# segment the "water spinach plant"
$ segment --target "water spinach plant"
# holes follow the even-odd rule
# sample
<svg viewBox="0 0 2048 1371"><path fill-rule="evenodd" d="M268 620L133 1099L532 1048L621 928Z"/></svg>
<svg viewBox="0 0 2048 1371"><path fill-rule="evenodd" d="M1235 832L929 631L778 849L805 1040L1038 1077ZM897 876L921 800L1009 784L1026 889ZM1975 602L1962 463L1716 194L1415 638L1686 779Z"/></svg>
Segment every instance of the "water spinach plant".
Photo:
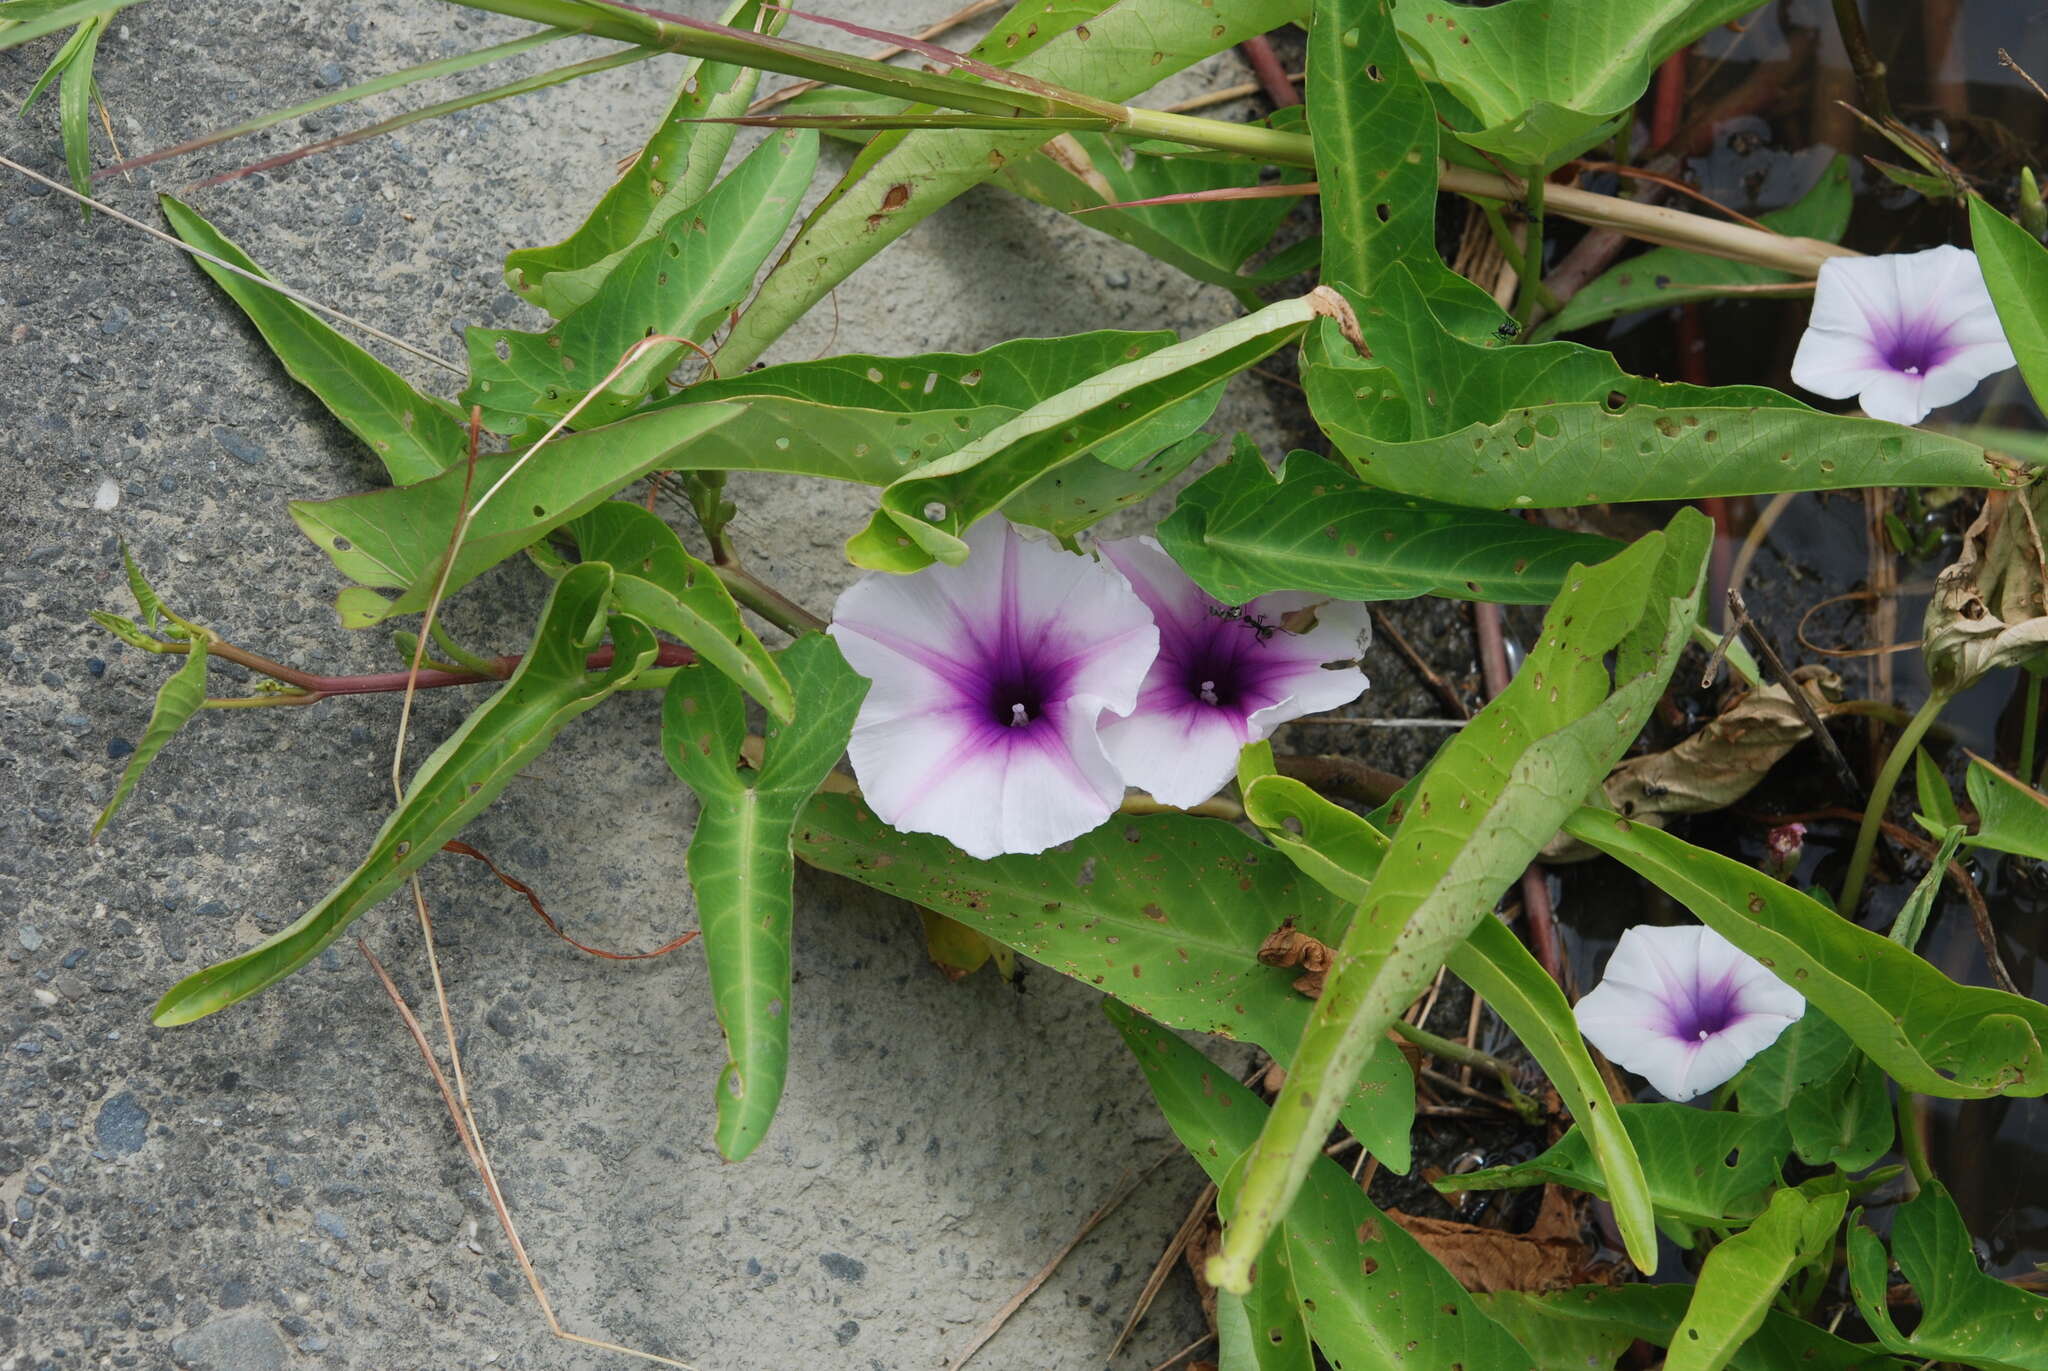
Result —
<svg viewBox="0 0 2048 1371"><path fill-rule="evenodd" d="M1221 1240L1207 1262L1222 1367L1486 1371L1611 1366L1640 1339L1676 1368L2048 1367L2048 1299L1988 1275L1916 1134L1926 1100L2048 1094L2048 1009L2015 989L1960 984L1915 951L1935 887L1959 850L2048 859L2048 798L1990 761L1970 767L1966 813L1931 763L1916 765L1917 802L1939 856L1888 934L1855 919L1890 795L1943 702L1990 671L2034 668L2048 639L2038 489L1997 438L1915 426L2004 367L2048 391L2048 248L1980 197L1967 202L1974 247L1864 260L1833 244L1847 216L1839 167L1780 232L1583 189L1571 165L1606 146L1627 161L1634 110L1659 64L1752 0L1022 0L967 54L912 43L922 67L897 67L796 40L791 11L743 0L715 23L606 0L463 0L636 55L685 54L678 95L630 167L568 239L510 253L505 281L554 320L544 331L472 327L462 392L430 395L297 301L191 206L165 196L164 217L291 372L382 460L390 485L290 509L336 570L343 623L398 632L405 669L380 678L308 678L177 614L130 563L138 614L99 620L136 648L182 657L102 823L198 709L496 682L464 724L415 765L361 865L288 929L167 989L153 1020L184 1025L285 980L444 849L570 721L625 690L663 691L662 752L703 808L686 856L728 1060L706 1075L722 1154L743 1159L771 1128L787 1068L795 860L904 897L967 945L1023 956L1101 989L1174 1131L1214 1181ZM1676 836L1616 790L1682 659L1722 654L1751 678L1750 708L1803 704L1722 635L1708 580L1713 526L1692 501L1877 486L1984 490L1983 512L1928 612L1933 699L1891 747L1841 892L1807 888ZM755 366L792 324L909 228L981 183L1003 185L1240 293L1244 314L1199 336L1114 331L1009 341L973 355L847 356ZM1527 1187L1596 1200L1618 1261L1561 1283L1465 1289L1435 1235L1383 1211L1327 1152L1338 1129L1390 1174L1412 1166L1416 1050L1453 1052L1403 1018L1446 969L1486 1001L1542 1076L1514 1098L1569 1125L1540 1156L1436 1182L1458 1194ZM1271 748L1276 728L1359 696L1368 603L1421 596L1546 608L1527 660L1416 776L1367 799ZM1865 413L1826 413L1772 388L1663 382L1558 334L1639 305L1622 266L1565 302L1544 290L1545 245L1561 218L1644 241L1704 299L1762 281L1819 283L1794 378ZM1559 843L1637 871L1698 922L1633 930L1579 1007L1501 914L1504 893ZM823 477L873 488L874 516L844 543L858 577L823 621L747 570L731 533L730 472ZM1308 34L1303 106L1244 124L1130 104L1170 74L1291 22ZM1325 451L1276 454L1204 433L1225 383L1279 353L1293 358ZM554 582L524 655L509 663L469 655L435 621L447 598L520 558ZM81 28L59 56L68 118L114 0L7 0L0 45ZM1439 219L1474 204L1517 271L1475 283L1438 255ZM1253 1042L1279 1067L1270 1104L1169 1028ZM1660 528L1623 543L1541 514L1658 501ZM826 199L799 219L824 134L860 144ZM225 658L276 678L253 698L208 699L207 666ZM823 83L776 112L748 114L764 70ZM1272 251L1289 200L1316 195L1320 236ZM689 540L638 496L650 481L685 495ZM1166 507L1139 536L1096 539L1106 516ZM1635 1099L1601 1053L1664 1096ZM774 127L734 161L741 121Z"/></svg>

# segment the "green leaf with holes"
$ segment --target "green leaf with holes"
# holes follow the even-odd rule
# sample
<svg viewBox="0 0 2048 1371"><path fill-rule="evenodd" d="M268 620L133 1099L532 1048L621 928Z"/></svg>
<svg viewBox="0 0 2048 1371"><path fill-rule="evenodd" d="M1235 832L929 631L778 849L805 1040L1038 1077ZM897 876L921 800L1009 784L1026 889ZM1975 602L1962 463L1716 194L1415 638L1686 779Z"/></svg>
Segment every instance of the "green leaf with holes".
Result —
<svg viewBox="0 0 2048 1371"><path fill-rule="evenodd" d="M461 413L445 401L422 394L403 378L296 301L203 259L194 259L250 319L290 375L314 394L329 411L376 454L396 486L421 481L465 460L469 445ZM158 200L169 224L183 241L259 276L265 275L247 254L200 215L171 196L161 195Z"/></svg>
<svg viewBox="0 0 2048 1371"><path fill-rule="evenodd" d="M1568 342L1507 346L1496 339L1474 344L1445 329L1404 267L1387 269L1358 317L1369 359L1323 328L1312 335L1304 355L1303 382L1318 423L1365 481L1385 488L1480 508L1511 509L1892 485L2003 486L2020 480L2017 466L1959 438L1877 421L1824 414L1767 388L1672 385L1626 374L1608 354Z"/></svg>
<svg viewBox="0 0 2048 1371"><path fill-rule="evenodd" d="M884 131L869 143L825 201L810 215L718 354L718 366L726 375L742 370L844 279L922 220L997 172L1012 158L1030 156L1046 141L1044 130L1021 129ZM1082 16L1077 5L1063 4L1032 34L1039 15L1019 8L998 27L1009 65L1017 74L1104 101L1123 102L1199 61L1303 16L1302 0L1239 0L1223 6L1194 0L1123 0L1062 31L1057 25Z"/></svg>
<svg viewBox="0 0 2048 1371"><path fill-rule="evenodd" d="M1425 774L1366 900L1349 927L1248 1176L1237 1221L1225 1229L1222 1252L1208 1264L1209 1280L1223 1289L1242 1289L1251 1263L1319 1153L1338 1099L1367 1052L1547 842L1565 817L1596 787L1645 723L1692 631L1710 535L1703 517L1687 511L1603 564L1573 571L1546 618L1539 643L1508 688L1440 750ZM1648 1268L1654 1251L1635 1254Z"/></svg>
<svg viewBox="0 0 2048 1371"><path fill-rule="evenodd" d="M1202 281L1240 290L1284 279L1269 269L1246 270L1248 260L1265 247L1299 200L1279 197L1244 198L1130 208L1104 208L1169 195L1211 193L1311 179L1305 169L1285 168L1278 182L1263 182L1260 166L1242 161L1220 162L1198 157L1138 156L1125 160L1120 144L1095 132L1073 132L1052 140L1041 151L1006 162L995 183L1074 216L1079 223L1126 242ZM1291 257L1278 264L1283 272L1295 259Z"/></svg>
<svg viewBox="0 0 2048 1371"><path fill-rule="evenodd" d="M1215 444L1216 435L1198 432L1162 448L1128 468L1118 467L1091 455L1046 473L1010 499L1004 506L1005 516L1014 522L1043 529L1063 538L1071 537L1119 510L1141 502L1199 459Z"/></svg>
<svg viewBox="0 0 2048 1371"><path fill-rule="evenodd" d="M731 1056L718 1078L716 1139L721 1155L733 1162L749 1154L765 1135L782 1093L787 1067L791 983L792 831L806 802L842 755L868 683L849 668L829 636L809 633L776 656L795 693L795 722L767 726L759 766L739 769L747 728L744 701L729 679L700 664L680 668L672 678L663 703L662 749L672 769L697 795L701 809L686 861L700 920L716 1010Z"/></svg>
<svg viewBox="0 0 2048 1371"><path fill-rule="evenodd" d="M1895 1134L1889 1089L1883 1073L1824 1013L1806 1013L1752 1062L1739 1080L1739 1105L1745 1113L1784 1117L1794 1149L1802 1161L1813 1166L1836 1165L1848 1172L1869 1167L1890 1150Z"/></svg>
<svg viewBox="0 0 2048 1371"><path fill-rule="evenodd" d="M1384 277L1396 267L1411 272L1439 317L1461 335L1483 339L1508 318L1485 291L1446 267L1435 250L1440 124L1435 102L1403 47L1388 0L1317 0L1309 27L1305 96L1317 116L1310 123L1326 239L1322 256L1322 275L1362 312L1374 299ZM1326 346L1346 347L1333 324L1325 324L1315 334Z"/></svg>
<svg viewBox="0 0 2048 1371"><path fill-rule="evenodd" d="M1916 1197L1897 1209L1891 1231L1891 1258L1918 1297L1921 1318L1910 1334L1900 1332L1888 1302L1889 1268L1882 1240L1860 1221L1852 1225L1847 1246L1851 1290L1866 1322L1886 1349L1912 1358L1960 1364L1989 1371L2048 1371L2048 1298L2019 1289L1984 1272L1978 1264L1974 1243L1952 1198L1938 1181L1929 1181Z"/></svg>
<svg viewBox="0 0 2048 1371"><path fill-rule="evenodd" d="M1288 1269L1278 1257L1262 1267L1251 1292L1243 1296L1218 1291L1215 1313L1219 1365L1238 1371L1315 1371L1316 1363L1310 1337Z"/></svg>
<svg viewBox="0 0 2048 1371"><path fill-rule="evenodd" d="M1639 1338L1659 1346L1671 1346L1690 1299L1691 1287L1681 1284L1589 1286L1543 1295L1504 1293L1477 1297L1481 1306L1517 1336L1536 1361L1536 1371L1588 1371L1588 1367L1611 1367L1630 1341ZM1773 1310L1766 1312L1761 1326L1736 1350L1728 1364L1732 1371L1906 1371L1905 1365L1875 1349L1851 1343L1801 1319ZM1586 1360L1595 1348L1606 1353L1603 1359Z"/></svg>
<svg viewBox="0 0 2048 1371"><path fill-rule="evenodd" d="M1315 267L1322 243L1319 237L1300 239L1251 266L1248 260L1267 244L1300 197L1272 196L1121 208L1124 203L1167 195L1211 192L1262 184L1258 163L1236 157L1222 158L1182 147L1161 155L1140 155L1126 168L1119 144L1094 133L1074 131L1052 139L1037 151L1006 160L993 184L1075 218L1078 223L1124 242L1198 279L1237 291L1250 304L1249 289L1278 283ZM789 101L782 112L831 119L905 119L905 103L863 92L823 87ZM821 132L864 145L878 124L831 123ZM1283 182L1308 179L1300 168L1284 168ZM1278 110L1268 122L1278 125L1283 115Z"/></svg>
<svg viewBox="0 0 2048 1371"><path fill-rule="evenodd" d="M791 130L766 140L710 192L665 223L659 233L624 251L589 298L547 332L472 328L467 333L471 378L462 403L482 408L485 425L498 433L521 434L565 414L610 373L636 344L653 335L666 335L703 343L738 310L761 264L778 244L809 184L817 153L816 134ZM650 348L608 384L577 418L583 428L595 427L627 415L683 358L684 344L666 343Z"/></svg>
<svg viewBox="0 0 2048 1371"><path fill-rule="evenodd" d="M1738 299L1761 293L1796 295L1812 288L1790 273L1675 248L1659 247L1625 259L1579 290L1557 315L1543 323L1535 337L1544 339L1593 326L1629 312L1667 308L1694 301L1721 298ZM1761 215L1760 222L1782 234L1838 243L1849 222L1852 196L1848 158L1836 156L1810 190L1791 206Z"/></svg>
<svg viewBox="0 0 2048 1371"><path fill-rule="evenodd" d="M1848 1195L1841 1191L1810 1197L1795 1187L1773 1193L1765 1210L1750 1226L1715 1246L1706 1256L1684 1318L1672 1337L1666 1371L1721 1371L1730 1364L1736 1351L1760 1329L1771 1305L1790 1278L1824 1255L1832 1267L1833 1239L1847 1207Z"/></svg>
<svg viewBox="0 0 2048 1371"><path fill-rule="evenodd" d="M1751 0L1578 0L1562 7L1551 0L1510 0L1490 8L1444 0L1428 4L1403 4L1395 19L1420 68L1447 88L1475 119L1475 126L1458 130L1465 143L1516 165L1556 166L1606 137L1615 119L1642 97L1658 64L1699 36L1756 8Z"/></svg>
<svg viewBox="0 0 2048 1371"><path fill-rule="evenodd" d="M347 627L369 627L393 616L423 610L433 592L458 518L494 489L498 492L473 517L446 582L449 594L553 530L597 507L626 485L656 469L689 469L712 453L700 439L745 412L740 405L713 403L665 410L557 439L528 461L509 453L478 459L472 482L462 468L416 484L322 501L294 501L288 508L301 530L358 586L402 590L394 601L366 592L347 592L340 604ZM767 469L779 470L773 448L751 454Z"/></svg>
<svg viewBox="0 0 2048 1371"><path fill-rule="evenodd" d="M1956 984L1920 956L1750 867L1643 824L1590 808L1571 817L1565 831L1634 869L1792 986L1905 1089L1944 1098L1981 1098L1998 1094L2026 1097L2048 1094L2048 1006L1996 990Z"/></svg>
<svg viewBox="0 0 2048 1371"><path fill-rule="evenodd" d="M1239 604L1275 590L1316 591L1349 600L1387 600L1430 594L1505 603L1546 604L1555 598L1571 566L1611 557L1621 546L1605 538L1548 528L1508 514L1384 490L1309 452L1293 452L1274 475L1257 450L1242 444L1229 461L1185 488L1157 534L1166 551L1204 590L1225 604Z"/></svg>
<svg viewBox="0 0 2048 1371"><path fill-rule="evenodd" d="M1780 1168L1789 1146L1784 1123L1780 1118L1691 1108L1685 1105L1661 1102L1619 1105L1614 1109L1640 1157L1655 1214L1680 1245L1691 1246L1690 1227L1742 1224L1762 1212L1780 1178ZM1607 1199L1607 1181L1593 1159L1587 1130L1575 1125L1558 1143L1530 1161L1441 1179L1437 1184L1443 1190L1501 1190L1556 1183Z"/></svg>
<svg viewBox="0 0 2048 1371"><path fill-rule="evenodd" d="M629 168L610 186L583 223L561 243L512 251L505 260L506 285L559 320L588 302L627 253L653 237L710 191L739 127L715 121L743 114L759 82L759 69L693 58L683 64L679 93ZM788 14L757 0L740 0L719 21L731 26L779 33Z"/></svg>
<svg viewBox="0 0 2048 1371"><path fill-rule="evenodd" d="M1342 926L1336 899L1230 824L1178 814L1114 817L1102 827L1042 854L975 861L935 836L897 833L849 797L822 793L812 801L797 832L796 854L806 862L936 911L1174 1027L1251 1041L1285 1064L1314 1005L1290 987L1298 973L1257 963L1256 953L1265 935L1284 920L1305 927ZM1394 1171L1407 1170L1414 1092L1412 1075L1396 1047L1380 1045L1341 1104L1343 1122Z"/></svg>
<svg viewBox="0 0 2048 1371"><path fill-rule="evenodd" d="M734 600L711 568L690 554L667 523L635 504L608 500L569 525L584 561L611 563L616 573L612 594L619 609L694 649L699 659L731 679L784 723L790 722L795 705L790 686L772 656L742 620Z"/></svg>
<svg viewBox="0 0 2048 1371"><path fill-rule="evenodd" d="M1300 1197L1273 1231L1274 1253L1283 1256L1311 1336L1329 1362L1350 1371L1450 1371L1454 1368L1508 1368L1524 1364L1520 1347L1419 1243L1373 1205L1358 1184L1333 1160L1318 1156ZM1113 1004L1106 1004L1176 1135L1224 1192L1222 1208L1228 1222L1241 1157L1256 1146L1269 1111L1258 1097L1160 1026Z"/></svg>
<svg viewBox="0 0 2048 1371"><path fill-rule="evenodd" d="M1483 918L1447 957L1447 967L1492 1007L1545 1071L1573 1118L1587 1125L1592 1152L1604 1176L1628 1251L1647 1258L1656 1242L1649 1189L1630 1138L1618 1120L1606 1086L1579 1033L1570 1006L1558 986L1523 944L1497 919ZM1349 906L1363 905L1392 841L1372 824L1292 778L1275 774L1269 742L1246 747L1239 765L1240 792L1246 815L1295 865ZM1303 930L1327 942L1341 935L1343 928Z"/></svg>
<svg viewBox="0 0 2048 1371"><path fill-rule="evenodd" d="M603 563L574 567L557 583L541 613L532 646L508 680L417 768L398 806L377 833L362 864L298 920L249 951L187 977L171 988L152 1010L152 1022L161 1028L189 1023L254 994L312 960L356 918L387 897L465 827L574 719L632 681L655 657L658 646L652 633L636 620L609 612L614 573ZM587 657L608 634L615 648L613 663L599 672L586 669Z"/></svg>
<svg viewBox="0 0 2048 1371"><path fill-rule="evenodd" d="M1091 451L1110 445L1128 445L1138 433L1154 444L1162 429L1174 442L1201 425L1220 396L1220 384L1297 337L1320 305L1309 296L1272 305L1193 338L1112 368L1047 399L948 456L926 464L890 485L871 524L848 542L848 557L858 566L908 574L938 561L956 565L967 556L964 531L1039 479Z"/></svg>

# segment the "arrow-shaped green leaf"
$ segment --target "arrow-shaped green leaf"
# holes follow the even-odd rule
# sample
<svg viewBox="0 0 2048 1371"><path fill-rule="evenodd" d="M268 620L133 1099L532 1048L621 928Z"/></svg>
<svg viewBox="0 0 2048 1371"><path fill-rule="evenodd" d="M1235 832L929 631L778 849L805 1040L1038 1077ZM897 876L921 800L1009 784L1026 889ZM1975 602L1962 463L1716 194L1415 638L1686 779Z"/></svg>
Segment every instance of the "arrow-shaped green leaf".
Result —
<svg viewBox="0 0 2048 1371"><path fill-rule="evenodd" d="M502 688L474 712L417 770L400 804L378 832L363 863L297 921L249 951L183 979L164 995L151 1014L158 1027L186 1024L256 993L316 957L350 922L386 897L488 806L522 768L541 753L565 725L628 683L656 657L657 644L651 632L632 618L607 613L614 574L607 565L589 564L571 569L556 586L542 612L532 647ZM586 670L586 657L608 630L616 649L613 665L597 674Z"/></svg>
<svg viewBox="0 0 2048 1371"><path fill-rule="evenodd" d="M868 683L848 668L831 638L812 633L778 654L777 663L794 690L794 721L766 728L762 761L757 770L736 769L747 734L743 700L730 680L700 663L679 669L671 680L663 706L663 755L699 798L700 814L686 862L696 898L716 1008L731 1054L716 1091L718 1148L729 1161L749 1154L765 1134L780 1099L787 1068L791 982L792 830L807 800L843 753Z"/></svg>

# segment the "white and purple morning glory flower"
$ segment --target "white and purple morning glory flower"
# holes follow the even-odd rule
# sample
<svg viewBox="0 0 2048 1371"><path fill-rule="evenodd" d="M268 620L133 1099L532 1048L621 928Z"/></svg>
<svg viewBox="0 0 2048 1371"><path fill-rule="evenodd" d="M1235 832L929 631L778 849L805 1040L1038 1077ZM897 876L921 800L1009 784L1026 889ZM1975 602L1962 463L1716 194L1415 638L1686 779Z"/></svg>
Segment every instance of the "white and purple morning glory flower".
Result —
<svg viewBox="0 0 2048 1371"><path fill-rule="evenodd" d="M1577 1003L1575 1014L1582 1035L1616 1063L1644 1078L1670 1100L1683 1102L1723 1084L1802 1016L1806 1003L1796 991L1711 928L1638 925L1625 930L1610 958L1602 982Z"/></svg>
<svg viewBox="0 0 2048 1371"><path fill-rule="evenodd" d="M1867 257L1830 257L1820 267L1810 320L1790 368L1793 381L1805 389L1834 400L1858 397L1866 415L1903 424L1916 424L1935 408L1963 399L1984 378L2016 365L1974 252L1950 245L1915 253Z"/></svg>
<svg viewBox="0 0 2048 1371"><path fill-rule="evenodd" d="M1119 573L1095 560L1023 536L1004 519L991 515L967 531L970 556L962 566L938 565L908 576L869 574L840 595L830 631L853 669L873 682L854 724L849 754L864 797L877 816L901 831L937 834L976 858L1042 851L1097 827L1121 804L1126 786L1097 731L1103 714L1128 714L1157 652L1159 636L1150 612Z"/></svg>
<svg viewBox="0 0 2048 1371"><path fill-rule="evenodd" d="M1159 627L1159 651L1131 713L1105 721L1101 732L1111 757L1128 781L1167 805L1188 807L1210 798L1231 778L1243 745L1268 737L1280 723L1350 702L1369 684L1356 664L1371 629L1366 606L1295 592L1271 593L1242 606L1226 606L1200 590L1150 537L1103 543L1101 555L1127 578ZM1297 620L1313 609L1314 625L1296 633Z"/></svg>

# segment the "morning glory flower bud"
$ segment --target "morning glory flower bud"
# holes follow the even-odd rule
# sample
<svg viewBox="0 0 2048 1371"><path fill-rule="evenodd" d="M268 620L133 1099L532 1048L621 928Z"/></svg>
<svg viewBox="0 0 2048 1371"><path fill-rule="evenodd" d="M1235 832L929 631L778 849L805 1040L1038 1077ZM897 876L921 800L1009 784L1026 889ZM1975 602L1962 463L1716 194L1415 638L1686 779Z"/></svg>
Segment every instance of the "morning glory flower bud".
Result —
<svg viewBox="0 0 2048 1371"><path fill-rule="evenodd" d="M1367 607L1297 592L1272 593L1240 606L1224 605L1199 589L1152 538L1141 537L1102 544L1102 557L1124 574L1157 623L1161 642L1133 712L1104 722L1102 737L1126 780L1166 804L1187 808L1210 798L1233 776L1242 746L1267 738L1282 722L1349 703L1368 686L1356 662L1371 634Z"/></svg>
<svg viewBox="0 0 2048 1371"><path fill-rule="evenodd" d="M1670 1100L1683 1102L1724 1083L1802 1016L1806 1003L1796 991L1711 928L1638 925L1625 930L1608 962L1603 981L1579 1001L1575 1012L1581 1034L1614 1062L1643 1077Z"/></svg>
<svg viewBox="0 0 2048 1371"><path fill-rule="evenodd" d="M1870 417L1906 424L1916 424L1935 408L1963 399L1984 378L2016 365L1974 251L1943 246L1916 253L1865 257L1830 257L1820 267L1811 315L1791 367L1792 381L1815 394L1836 399L1857 398Z"/></svg>
<svg viewBox="0 0 2048 1371"><path fill-rule="evenodd" d="M839 596L830 632L853 669L872 682L853 729L849 754L866 802L883 821L902 831L938 834L975 858L1042 851L1097 827L1121 804L1126 788L1098 733L1103 714L1128 714L1159 646L1151 614L1119 572L1095 560L1024 536L997 515L968 530L969 558L960 566L936 565L909 576L869 573Z"/></svg>

